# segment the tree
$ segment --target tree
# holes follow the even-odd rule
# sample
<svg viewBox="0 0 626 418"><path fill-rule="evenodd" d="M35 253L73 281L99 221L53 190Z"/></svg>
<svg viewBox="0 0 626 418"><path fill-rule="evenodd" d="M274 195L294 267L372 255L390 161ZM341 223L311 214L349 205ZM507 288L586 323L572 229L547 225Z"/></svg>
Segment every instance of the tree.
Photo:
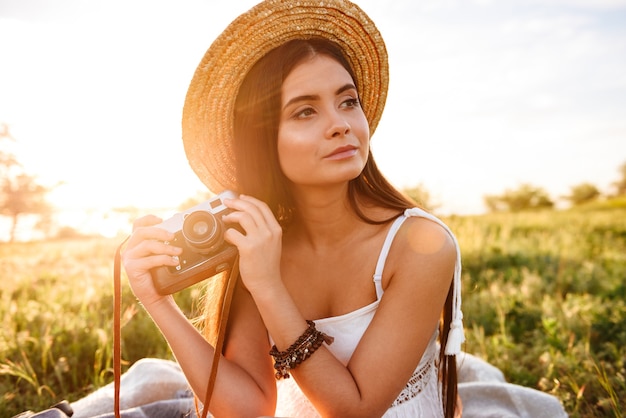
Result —
<svg viewBox="0 0 626 418"><path fill-rule="evenodd" d="M9 151L0 148L0 214L11 218L10 241L14 242L16 228L21 215L30 214L34 214L42 216L49 214L51 208L46 200L46 196L50 189L38 183L35 177L26 173L21 165L13 154ZM7 124L0 124L0 140L14 140L10 134Z"/></svg>
<svg viewBox="0 0 626 418"><path fill-rule="evenodd" d="M488 211L492 213L499 212L503 212L507 210L507 206L503 203L500 196L492 195L483 195L483 201Z"/></svg>
<svg viewBox="0 0 626 418"><path fill-rule="evenodd" d="M501 196L493 195L484 196L484 202L490 212L495 212L507 211L516 212L527 210L554 208L554 203L544 189L527 184L521 184L518 189L507 189Z"/></svg>
<svg viewBox="0 0 626 418"><path fill-rule="evenodd" d="M50 207L46 199L46 195L49 190L45 187L37 183L34 177L24 173L11 178L7 178L3 179L0 191L1 200L0 201L0 213L11 218L10 241L14 242L16 229L20 215L31 214L36 214L42 216L46 214L50 211Z"/></svg>
<svg viewBox="0 0 626 418"><path fill-rule="evenodd" d="M423 208L429 211L436 209L437 205L433 204L431 196L429 192L423 184L419 184L411 188L406 188L401 191L417 203Z"/></svg>
<svg viewBox="0 0 626 418"><path fill-rule="evenodd" d="M578 185L571 188L571 195L563 197L570 202L574 206L579 205L590 202L597 199L600 195L600 192L596 186L590 183L583 183Z"/></svg>
<svg viewBox="0 0 626 418"><path fill-rule="evenodd" d="M614 188L615 186L616 192L616 196L622 196L626 195L626 162L625 162L619 167L619 171L621 175L621 179L613 183Z"/></svg>
<svg viewBox="0 0 626 418"><path fill-rule="evenodd" d="M1 178L5 178L5 177L10 175L10 172L14 170L17 167L19 167L19 163L13 154L4 147L7 143L7 141L15 141L9 132L9 128L7 124L3 123L4 124L0 124L0 145L2 145L2 148L0 148L0 174Z"/></svg>

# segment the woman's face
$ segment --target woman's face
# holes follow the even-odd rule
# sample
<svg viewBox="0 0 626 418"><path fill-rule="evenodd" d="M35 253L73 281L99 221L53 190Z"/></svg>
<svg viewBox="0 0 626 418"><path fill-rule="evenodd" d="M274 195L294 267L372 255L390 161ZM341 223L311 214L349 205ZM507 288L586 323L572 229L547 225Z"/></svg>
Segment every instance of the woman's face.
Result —
<svg viewBox="0 0 626 418"><path fill-rule="evenodd" d="M369 126L359 102L356 88L350 75L341 64L326 55L317 55L297 65L285 79L282 87L280 117L278 133L278 155L281 168L285 176L295 185L322 186L345 182L357 177L363 169L367 160L369 149Z"/></svg>

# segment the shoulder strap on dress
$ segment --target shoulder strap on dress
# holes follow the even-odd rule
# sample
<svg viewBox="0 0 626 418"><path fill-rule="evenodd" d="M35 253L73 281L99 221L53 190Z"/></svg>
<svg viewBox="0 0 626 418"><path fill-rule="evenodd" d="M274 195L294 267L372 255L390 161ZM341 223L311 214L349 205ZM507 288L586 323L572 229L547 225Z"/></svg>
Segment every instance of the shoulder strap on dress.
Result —
<svg viewBox="0 0 626 418"><path fill-rule="evenodd" d="M419 208L412 208L407 210L396 219L389 230L378 259L374 276L374 282L378 301L382 296L383 292L382 285L382 275L384 267L391 245L396 234L403 222L410 216L416 216L425 218L435 222L444 228L452 238L455 245L457 254L453 282L453 305L452 320L445 349L445 355L458 355L461 351L461 346L465 339L463 325L463 316L461 308L461 257L459 244L455 236L446 224L433 215Z"/></svg>
<svg viewBox="0 0 626 418"><path fill-rule="evenodd" d="M403 214L395 219L388 232L380 253L373 278L376 290L377 298L379 301L384 292L382 288L382 275L384 267L391 245L396 234L402 224L406 220L406 216Z"/></svg>
<svg viewBox="0 0 626 418"><path fill-rule="evenodd" d="M463 316L461 308L461 257L459 244L455 236L448 226L435 216L419 208L407 209L404 213L405 216L420 216L431 220L442 226L452 238L456 248L456 259L453 283L453 303L452 320L445 349L445 355L455 355L460 354L462 344L465 340L463 325Z"/></svg>

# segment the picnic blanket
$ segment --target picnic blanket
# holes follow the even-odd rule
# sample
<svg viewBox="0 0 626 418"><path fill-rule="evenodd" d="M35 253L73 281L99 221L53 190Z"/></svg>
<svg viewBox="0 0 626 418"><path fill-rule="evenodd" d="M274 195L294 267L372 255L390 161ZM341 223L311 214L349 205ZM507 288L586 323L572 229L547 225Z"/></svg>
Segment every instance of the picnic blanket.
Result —
<svg viewBox="0 0 626 418"><path fill-rule="evenodd" d="M463 353L457 358L458 378L458 390L462 401L464 418L511 418L515 417L530 418L559 418L568 416L557 398L535 389L507 383L502 372L494 366L471 354ZM181 370L176 362L160 359L146 358L136 362L121 378L120 403L123 418L196 418L193 395ZM114 388L112 383L73 403L65 403L38 413L26 412L14 418L114 418Z"/></svg>

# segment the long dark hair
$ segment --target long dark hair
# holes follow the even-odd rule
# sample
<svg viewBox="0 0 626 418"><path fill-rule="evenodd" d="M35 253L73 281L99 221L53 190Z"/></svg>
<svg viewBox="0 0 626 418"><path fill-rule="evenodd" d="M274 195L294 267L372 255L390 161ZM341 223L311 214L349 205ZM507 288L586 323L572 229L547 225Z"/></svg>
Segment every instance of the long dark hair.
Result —
<svg viewBox="0 0 626 418"><path fill-rule="evenodd" d="M238 93L235 104L234 149L236 160L236 174L239 192L254 196L267 203L280 223L286 227L293 218L295 207L288 181L281 169L278 158L277 143L282 84L293 68L304 60L319 54L333 58L344 67L356 82L356 78L349 63L338 46L326 39L291 40L273 50L256 63L248 73ZM365 167L360 174L349 182L348 197L351 207L359 217L367 223L380 224L388 222L396 216L386 219L370 219L363 210L364 205L382 207L396 210L398 214L409 208L415 207L416 203L394 188L377 167L370 150ZM446 417L452 417L455 411L457 382L455 356L445 356L443 352L451 320L453 287L452 282L446 302L441 323L441 348L439 366L443 392L443 405Z"/></svg>
<svg viewBox="0 0 626 418"><path fill-rule="evenodd" d="M253 66L241 86L235 104L234 149L236 160L236 174L240 193L252 195L267 203L279 221L285 225L291 218L294 208L288 180L281 171L278 159L277 140L281 101L281 88L284 80L296 65L306 59L318 54L329 56L339 62L348 72L354 81L355 76L348 62L337 45L327 40L314 38L307 40L294 40L286 43L270 52ZM349 182L349 199L353 210L364 220L371 223L385 223L390 219L376 220L368 218L361 209L363 203L394 209L400 212L407 208L415 206L415 203L396 190L383 176L378 169L370 152L364 169L358 177Z"/></svg>

